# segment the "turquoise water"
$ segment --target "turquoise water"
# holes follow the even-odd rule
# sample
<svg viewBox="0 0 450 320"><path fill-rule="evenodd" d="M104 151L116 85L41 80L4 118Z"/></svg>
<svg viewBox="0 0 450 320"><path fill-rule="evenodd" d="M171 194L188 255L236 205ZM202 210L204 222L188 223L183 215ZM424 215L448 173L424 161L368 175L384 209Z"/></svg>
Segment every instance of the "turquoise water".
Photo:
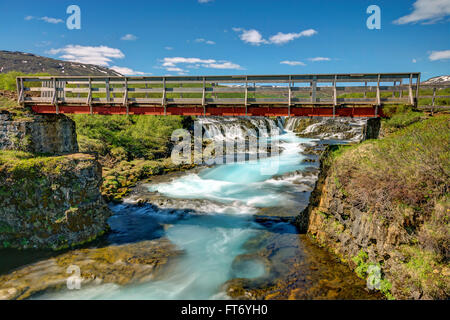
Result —
<svg viewBox="0 0 450 320"><path fill-rule="evenodd" d="M266 275L265 266L258 260L248 260L233 266L234 258L246 252L243 246L249 239L265 231L265 227L255 222L253 216L259 208L281 207L292 208L292 215L299 214L295 196L301 185L294 183L295 175L275 179L280 175L305 169L300 143L310 142L312 140L298 138L290 132L271 138L272 142L278 142L283 150L279 156L259 160L221 165L203 170L195 174L189 174L170 182L147 186L150 190L175 199L188 199L194 202L198 199L210 201L216 209L212 211L202 202L196 212L187 213L180 210L175 213L165 213L165 209L150 207L138 208L131 205L117 205L112 208L116 213L110 221L113 232L110 238L110 243L124 243L131 241L147 240L162 236L166 237L184 252L170 273L155 281L133 286L101 285L76 291L67 291L44 296L40 298L85 299L218 299L227 298L222 285L228 280L235 278L258 278ZM169 228L161 228L162 224Z"/></svg>
<svg viewBox="0 0 450 320"><path fill-rule="evenodd" d="M280 155L256 160L226 164L203 170L197 174L191 174L171 182L163 184L149 186L150 191L156 191L168 197L184 199L204 199L226 203L234 203L236 207L236 213L249 213L240 211L239 206L243 205L257 207L276 207L289 201L289 195L285 194L282 189L288 182L271 179L274 177L306 168L308 165L301 162L306 158L301 152L300 143L310 143L311 139L298 138L292 133L285 133L269 140L274 143L279 142L281 151Z"/></svg>

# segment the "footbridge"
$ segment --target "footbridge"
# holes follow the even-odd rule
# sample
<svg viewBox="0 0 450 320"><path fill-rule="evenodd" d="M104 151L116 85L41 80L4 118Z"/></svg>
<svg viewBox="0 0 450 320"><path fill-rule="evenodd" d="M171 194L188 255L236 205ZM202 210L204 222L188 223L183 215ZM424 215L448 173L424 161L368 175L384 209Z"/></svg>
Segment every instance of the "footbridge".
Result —
<svg viewBox="0 0 450 320"><path fill-rule="evenodd" d="M228 76L168 76L136 77L113 77L29 76L17 78L18 102L24 106L29 107L36 113L93 114L197 115L214 116L329 116L374 117L383 116L383 105L403 104L417 106L420 101L427 98L434 109L437 101L450 98L449 85L420 85L420 73L371 73L369 74L321 74L299 75L250 75Z"/></svg>

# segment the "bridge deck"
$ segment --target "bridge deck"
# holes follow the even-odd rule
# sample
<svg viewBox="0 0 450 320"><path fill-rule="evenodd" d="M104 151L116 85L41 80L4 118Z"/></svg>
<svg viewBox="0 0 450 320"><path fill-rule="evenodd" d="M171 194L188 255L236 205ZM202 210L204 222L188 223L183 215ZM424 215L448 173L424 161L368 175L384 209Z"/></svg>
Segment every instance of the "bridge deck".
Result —
<svg viewBox="0 0 450 320"><path fill-rule="evenodd" d="M304 75L220 76L123 77L17 77L17 84L20 104L31 107L37 113L71 113L116 114L185 115L214 115L293 116L378 116L383 115L381 106L388 104L403 104L416 105L420 98L430 98L434 107L436 100L450 97L439 95L440 90L446 90L449 86L424 86L432 91L429 96L419 96L420 73L391 73L389 74L326 74Z"/></svg>

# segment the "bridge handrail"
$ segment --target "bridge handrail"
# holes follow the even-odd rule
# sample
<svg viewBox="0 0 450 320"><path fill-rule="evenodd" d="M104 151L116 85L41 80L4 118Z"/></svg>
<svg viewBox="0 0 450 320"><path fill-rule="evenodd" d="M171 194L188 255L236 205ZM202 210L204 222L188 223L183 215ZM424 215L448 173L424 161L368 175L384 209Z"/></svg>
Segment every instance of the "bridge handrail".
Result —
<svg viewBox="0 0 450 320"><path fill-rule="evenodd" d="M448 99L450 95L440 95L439 90L450 88L448 84L420 84L420 73L376 73L354 74L264 75L206 76L144 76L136 77L102 76L31 76L17 77L18 102L25 105L54 105L58 113L58 105L88 105L123 106L127 108L131 103L143 106L165 106L169 104L190 105L245 105L278 105L299 106L308 105L313 106L330 105L334 107L344 104L380 106L384 104L408 104L417 106L420 99L432 99L431 104L435 106L438 99ZM433 91L432 94L420 95L420 89Z"/></svg>

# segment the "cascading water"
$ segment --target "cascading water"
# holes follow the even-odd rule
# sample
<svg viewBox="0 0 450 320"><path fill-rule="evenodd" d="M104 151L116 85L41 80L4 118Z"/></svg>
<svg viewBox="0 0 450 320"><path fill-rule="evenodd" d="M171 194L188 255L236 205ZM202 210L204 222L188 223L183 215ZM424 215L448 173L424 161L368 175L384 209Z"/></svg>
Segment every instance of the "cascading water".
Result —
<svg viewBox="0 0 450 320"><path fill-rule="evenodd" d="M361 141L364 137L364 127L366 124L367 120L363 119L343 118L313 118L313 119L297 117L291 117L286 120L286 130L291 131L295 131L302 136L307 137L312 137L320 139L334 140ZM304 126L305 119L309 122Z"/></svg>
<svg viewBox="0 0 450 320"><path fill-rule="evenodd" d="M293 131L296 127L298 119L236 118L200 118L205 137L217 141L241 139L249 135L256 135L260 141L264 139L269 145L278 144L281 154L243 162L235 162L218 165L166 181L147 185L148 192L159 197L153 206L136 207L132 196L127 203L111 206L116 215L111 218L113 233L109 240L114 243L120 238L135 241L141 237L166 237L183 252L170 272L157 279L138 285L122 286L106 284L75 291L65 291L43 295L38 298L91 299L216 299L227 298L225 283L235 278L258 279L272 279L274 272L256 257L242 261L240 257L253 254L259 250L285 245L296 249L276 251L272 256L281 261L295 258L299 255L303 255L295 229L288 221L297 215L307 204L310 192L317 178L317 165L303 161L309 156L302 154L306 146L316 143L315 139L298 137ZM249 250L248 242L260 238L266 239L261 246ZM145 215L149 220L139 224L138 235L134 215ZM255 217L267 217L282 222L259 223ZM288 261L280 270L288 269L292 263ZM163 224L163 229L154 226ZM275 266L278 261L271 261Z"/></svg>

